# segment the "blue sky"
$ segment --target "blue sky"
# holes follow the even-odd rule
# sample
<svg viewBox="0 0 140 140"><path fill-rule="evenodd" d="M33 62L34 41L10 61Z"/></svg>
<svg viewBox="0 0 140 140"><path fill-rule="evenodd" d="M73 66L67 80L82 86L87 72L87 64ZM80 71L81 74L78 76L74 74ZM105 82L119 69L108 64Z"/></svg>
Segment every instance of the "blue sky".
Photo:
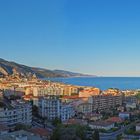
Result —
<svg viewBox="0 0 140 140"><path fill-rule="evenodd" d="M5 59L14 61L28 65L53 69L61 69L79 72L99 75L104 76L140 76L140 1L138 0L68 0L4 0L0 2L0 57Z"/></svg>

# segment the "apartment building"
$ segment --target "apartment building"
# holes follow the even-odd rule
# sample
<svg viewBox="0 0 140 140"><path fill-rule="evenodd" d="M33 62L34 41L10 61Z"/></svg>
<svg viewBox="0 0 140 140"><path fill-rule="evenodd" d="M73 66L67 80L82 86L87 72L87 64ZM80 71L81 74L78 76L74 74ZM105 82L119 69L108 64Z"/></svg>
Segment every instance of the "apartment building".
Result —
<svg viewBox="0 0 140 140"><path fill-rule="evenodd" d="M34 86L36 87L32 87L33 95L34 96L40 96L55 95L66 95L70 96L74 94L77 94L77 96L79 92L79 88L75 86L66 85L62 85L52 84L54 85L49 85L40 87ZM31 94L31 88L27 88L26 90L26 94L27 96L30 92Z"/></svg>
<svg viewBox="0 0 140 140"><path fill-rule="evenodd" d="M10 104L6 103L2 105L4 106L0 108L0 124L3 124L8 126L12 128L14 128L16 124L20 124L18 123L23 124L30 125L32 121L32 108L31 104L23 101L14 101Z"/></svg>
<svg viewBox="0 0 140 140"><path fill-rule="evenodd" d="M75 115L75 113L74 109L70 104L62 103L61 106L61 111L60 109L61 112L60 117L62 122L67 120L71 118Z"/></svg>
<svg viewBox="0 0 140 140"><path fill-rule="evenodd" d="M64 85L63 88L63 95L67 95L70 96L74 94L77 94L77 96L79 92L79 88L76 86L66 85L68 86Z"/></svg>
<svg viewBox="0 0 140 140"><path fill-rule="evenodd" d="M40 116L45 117L46 117L50 120L52 120L58 117L59 119L60 117L60 103L61 105L60 100L57 96L45 96L47 97L43 97L39 98L39 112Z"/></svg>
<svg viewBox="0 0 140 140"><path fill-rule="evenodd" d="M87 98L93 96L101 94L100 93L100 89L98 88L85 88L85 89L79 92L79 97L86 97Z"/></svg>
<svg viewBox="0 0 140 140"><path fill-rule="evenodd" d="M54 120L56 118L60 118L62 122L63 121L64 121L74 116L74 112L73 108L70 104L62 103L62 102L59 97L55 96L49 96L45 97L40 97L39 100L39 114L43 117L45 117L49 119L50 120Z"/></svg>
<svg viewBox="0 0 140 140"><path fill-rule="evenodd" d="M122 95L121 94L119 95L101 95L89 97L89 98L88 102L92 104L92 107L93 111L99 110L103 110L112 108L116 106L117 105L122 105Z"/></svg>
<svg viewBox="0 0 140 140"><path fill-rule="evenodd" d="M54 95L61 95L62 93L61 89L62 91L62 89L58 87L55 87L50 86L46 87L34 87L33 90L33 95L36 96L41 96Z"/></svg>
<svg viewBox="0 0 140 140"><path fill-rule="evenodd" d="M78 104L77 111L77 112L85 114L92 113L92 104L90 103L85 103L87 102L83 103L79 105Z"/></svg>

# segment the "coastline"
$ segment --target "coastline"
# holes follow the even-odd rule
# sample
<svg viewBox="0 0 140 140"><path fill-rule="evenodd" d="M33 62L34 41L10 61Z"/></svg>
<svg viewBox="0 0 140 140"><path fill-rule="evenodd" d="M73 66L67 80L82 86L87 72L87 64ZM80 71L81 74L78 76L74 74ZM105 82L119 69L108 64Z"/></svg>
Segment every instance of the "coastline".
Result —
<svg viewBox="0 0 140 140"><path fill-rule="evenodd" d="M58 82L66 84L74 85L79 86L96 87L102 89L100 90L105 90L109 88L117 88L121 90L135 90L140 89L140 77L66 77L60 78L62 77L58 77L54 78L44 78L41 80L49 80L54 82Z"/></svg>

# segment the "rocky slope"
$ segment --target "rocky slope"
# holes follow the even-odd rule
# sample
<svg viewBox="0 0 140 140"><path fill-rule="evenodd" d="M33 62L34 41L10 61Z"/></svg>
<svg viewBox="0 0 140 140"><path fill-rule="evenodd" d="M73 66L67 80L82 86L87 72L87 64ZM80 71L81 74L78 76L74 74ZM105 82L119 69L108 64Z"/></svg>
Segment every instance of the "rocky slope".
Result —
<svg viewBox="0 0 140 140"><path fill-rule="evenodd" d="M39 78L55 77L76 77L85 76L89 76L91 75L86 75L72 72L61 70L50 70L41 68L31 67L20 64L13 62L7 61L3 59L0 58L0 76L4 76L11 75L14 73L19 73L20 75L27 76L30 74L37 74L35 75Z"/></svg>

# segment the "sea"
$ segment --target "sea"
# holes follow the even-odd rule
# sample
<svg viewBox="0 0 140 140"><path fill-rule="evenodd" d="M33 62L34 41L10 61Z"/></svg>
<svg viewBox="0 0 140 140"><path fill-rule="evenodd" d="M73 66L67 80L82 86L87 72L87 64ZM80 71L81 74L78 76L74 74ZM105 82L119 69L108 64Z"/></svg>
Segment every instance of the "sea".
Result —
<svg viewBox="0 0 140 140"><path fill-rule="evenodd" d="M140 77L73 77L71 78L47 78L44 80L48 80L56 82L62 82L62 83L75 85L82 86L90 86L100 88L101 90L105 90L109 88L117 88L121 90L135 90L140 89Z"/></svg>

